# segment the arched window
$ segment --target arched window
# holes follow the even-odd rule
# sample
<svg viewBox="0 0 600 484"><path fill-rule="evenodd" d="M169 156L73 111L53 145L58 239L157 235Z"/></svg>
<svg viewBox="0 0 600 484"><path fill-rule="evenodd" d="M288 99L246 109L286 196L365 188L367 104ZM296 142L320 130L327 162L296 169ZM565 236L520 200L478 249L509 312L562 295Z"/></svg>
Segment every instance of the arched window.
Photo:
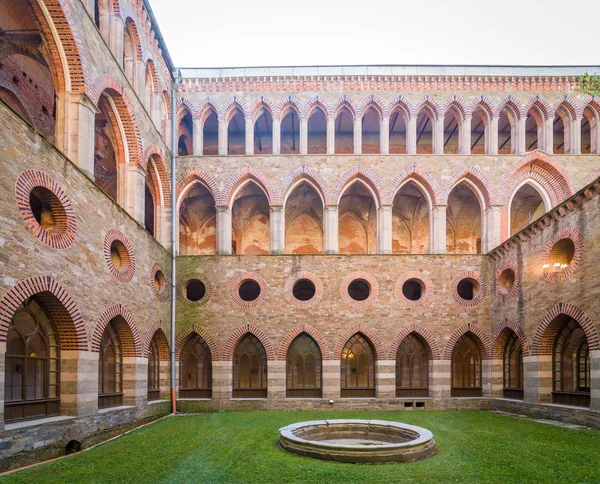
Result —
<svg viewBox="0 0 600 484"><path fill-rule="evenodd" d="M590 406L590 362L589 347L585 333L576 321L570 319L565 322L555 339L553 350L553 386L552 399L553 403L581 406Z"/></svg>
<svg viewBox="0 0 600 484"><path fill-rule="evenodd" d="M368 187L360 181L356 181L345 188L339 202L339 228L338 233L339 253L362 254L373 254L377 252L377 203Z"/></svg>
<svg viewBox="0 0 600 484"><path fill-rule="evenodd" d="M481 245L482 233L482 208L479 197L472 185L466 181L462 181L453 188L448 198L446 221L447 247L447 253L480 254L482 251Z"/></svg>
<svg viewBox="0 0 600 484"><path fill-rule="evenodd" d="M323 203L319 193L310 183L303 181L293 189L285 202L285 254L317 254L322 253L323 245Z"/></svg>
<svg viewBox="0 0 600 484"><path fill-rule="evenodd" d="M392 253L428 253L430 244L429 237L429 203L423 192L418 185L410 181L402 186L395 195L392 207Z"/></svg>
<svg viewBox="0 0 600 484"><path fill-rule="evenodd" d="M335 154L354 154L354 115L350 109L346 106L344 106L339 110L335 120Z"/></svg>
<svg viewBox="0 0 600 484"><path fill-rule="evenodd" d="M470 148L472 154L486 154L491 152L489 131L490 119L487 111L485 111L479 104L473 111L471 123L471 129Z"/></svg>
<svg viewBox="0 0 600 484"><path fill-rule="evenodd" d="M232 254L269 254L270 248L269 203L264 191L255 182L249 182L236 193L235 199L232 205Z"/></svg>
<svg viewBox="0 0 600 484"><path fill-rule="evenodd" d="M546 213L546 207L543 199L538 190L530 183L524 183L514 195L511 202L510 211L510 236L514 235Z"/></svg>
<svg viewBox="0 0 600 484"><path fill-rule="evenodd" d="M254 131L254 154L272 154L273 150L273 122L271 112L267 109L263 107L255 114Z"/></svg>
<svg viewBox="0 0 600 484"><path fill-rule="evenodd" d="M267 398L267 356L263 344L253 335L249 332L239 343L235 351L233 361L233 385L232 398Z"/></svg>
<svg viewBox="0 0 600 484"><path fill-rule="evenodd" d="M60 351L58 335L51 319L34 298L30 298L16 311L8 328L5 361L5 377L4 416L5 422L43 417L60 414L60 393L59 389L60 371Z"/></svg>
<svg viewBox="0 0 600 484"><path fill-rule="evenodd" d="M396 358L396 397L429 397L429 362L425 345L418 335L411 333L402 342L398 348Z"/></svg>
<svg viewBox="0 0 600 484"><path fill-rule="evenodd" d="M377 111L375 107L371 106L364 112L362 119L362 154L378 154L381 152L380 141L380 127L381 117L379 111Z"/></svg>
<svg viewBox="0 0 600 484"><path fill-rule="evenodd" d="M451 397L482 397L481 370L481 356L477 344L471 335L467 333L458 340L453 350L451 363L452 367L452 378Z"/></svg>
<svg viewBox="0 0 600 484"><path fill-rule="evenodd" d="M180 356L179 394L181 398L211 398L212 394L212 357L210 349L203 338L196 334L193 334L182 349Z"/></svg>
<svg viewBox="0 0 600 484"><path fill-rule="evenodd" d="M349 339L343 349L341 357L341 396L344 398L356 398L375 397L375 361L376 363L375 351L371 343L364 337L358 333Z"/></svg>
<svg viewBox="0 0 600 484"><path fill-rule="evenodd" d="M280 145L280 150L281 154L298 154L300 151L299 141L300 123L299 115L295 107L289 106L281 112Z"/></svg>
<svg viewBox="0 0 600 484"><path fill-rule="evenodd" d="M120 339L112 321L106 327L101 339L100 346L98 372L98 408L104 408L118 406L123 404L123 373L122 348Z"/></svg>
<svg viewBox="0 0 600 484"><path fill-rule="evenodd" d="M178 156L187 156L193 154L193 122L191 113L185 107L180 109L178 116L179 119L177 132L178 148Z"/></svg>
<svg viewBox="0 0 600 484"><path fill-rule="evenodd" d="M323 154L327 153L327 117L325 112L321 107L317 106L310 111L308 115L307 128L307 148L308 154Z"/></svg>
<svg viewBox="0 0 600 484"><path fill-rule="evenodd" d="M287 352L286 367L286 397L291 398L321 398L322 394L322 357L320 349L314 340L304 332L294 339Z"/></svg>
<svg viewBox="0 0 600 484"><path fill-rule="evenodd" d="M498 121L498 154L515 154L517 151L517 128L519 117L512 106L506 105L501 109ZM526 137L526 140L537 140L537 135L532 139Z"/></svg>
<svg viewBox="0 0 600 484"><path fill-rule="evenodd" d="M407 154L407 127L410 115L406 108L403 106L398 104L391 110L389 125L389 150L390 154Z"/></svg>
<svg viewBox="0 0 600 484"><path fill-rule="evenodd" d="M463 136L462 135L462 115L455 105L451 105L446 112L444 120L444 142L443 151L447 154L456 154L461 152Z"/></svg>
<svg viewBox="0 0 600 484"><path fill-rule="evenodd" d="M160 398L160 356L158 343L155 337L153 337L150 344L148 360L148 401L157 400Z"/></svg>
<svg viewBox="0 0 600 484"><path fill-rule="evenodd" d="M218 155L218 117L214 109L210 108L203 116L203 155Z"/></svg>
<svg viewBox="0 0 600 484"><path fill-rule="evenodd" d="M516 333L512 332L510 336L507 340L504 351L504 381L503 394L504 398L523 399L523 381L524 377L523 366L523 354L521 342Z"/></svg>
<svg viewBox="0 0 600 484"><path fill-rule="evenodd" d="M227 129L228 134L227 137L227 153L230 155L245 155L245 118L243 112L239 107L235 107L229 114L226 119L228 128Z"/></svg>
<svg viewBox="0 0 600 484"><path fill-rule="evenodd" d="M416 127L417 131L416 132L417 136L416 143L417 154L432 154L434 150L434 140L436 128L435 124L436 122L436 116L429 106L424 106L419 112L417 116Z"/></svg>
<svg viewBox="0 0 600 484"><path fill-rule="evenodd" d="M595 154L599 153L599 123L597 111L590 106L586 106L583 111L583 118L581 121L581 154Z"/></svg>
<svg viewBox="0 0 600 484"><path fill-rule="evenodd" d="M180 205L179 214L179 253L182 255L209 255L216 254L216 214L215 201L211 193L205 185L197 182L186 194Z"/></svg>
<svg viewBox="0 0 600 484"><path fill-rule="evenodd" d="M526 151L532 151L538 149L544 149L544 126L543 128L544 120L544 116L537 106L532 106L527 113L526 128Z"/></svg>

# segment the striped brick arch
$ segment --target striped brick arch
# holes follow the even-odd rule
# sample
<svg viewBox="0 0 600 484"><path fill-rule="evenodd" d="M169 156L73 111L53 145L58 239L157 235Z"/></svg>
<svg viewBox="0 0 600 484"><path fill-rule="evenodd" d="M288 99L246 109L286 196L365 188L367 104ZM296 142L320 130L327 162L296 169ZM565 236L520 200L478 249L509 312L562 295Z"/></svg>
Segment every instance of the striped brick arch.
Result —
<svg viewBox="0 0 600 484"><path fill-rule="evenodd" d="M303 165L285 176L282 181L281 187L278 193L279 197L278 204L282 205L290 194L292 190L305 180L313 186L321 196L324 204L327 204L332 198L328 184L316 169Z"/></svg>
<svg viewBox="0 0 600 484"><path fill-rule="evenodd" d="M286 361L289 348L293 341L301 334L305 333L315 341L321 352L323 360L330 360L332 355L326 341L320 332L315 328L307 324L299 324L285 335L280 344L277 356L277 359L281 361Z"/></svg>
<svg viewBox="0 0 600 484"><path fill-rule="evenodd" d="M418 165L412 165L397 173L392 180L383 198L383 205L392 205L397 192L407 183L413 181L421 191L425 191L432 205L438 204L441 194L441 190L437 181L431 174Z"/></svg>
<svg viewBox="0 0 600 484"><path fill-rule="evenodd" d="M479 167L468 165L463 168L458 170L448 179L440 197L440 204L447 204L451 192L462 180L467 180L478 189L482 196L484 205L481 209L486 209L491 205L497 204L496 199L496 192L493 185Z"/></svg>
<svg viewBox="0 0 600 484"><path fill-rule="evenodd" d="M387 353L382 342L378 336L373 330L362 324L357 324L348 329L341 335L336 344L333 351L333 359L341 360L341 358L343 349L346 344L354 335L358 333L360 334L370 341L374 348L376 353L376 359L382 359Z"/></svg>
<svg viewBox="0 0 600 484"><path fill-rule="evenodd" d="M437 120L442 110L439 104L433 97L427 95L422 98L418 102L415 107L415 111L417 114L424 109L426 109L432 114L433 118Z"/></svg>
<svg viewBox="0 0 600 484"><path fill-rule="evenodd" d="M220 361L220 353L212 337L206 328L203 327L196 323L194 323L181 328L177 333L175 342L176 360L179 361L181 352L183 347L191 336L195 334L202 338L210 349L211 355L213 361Z"/></svg>
<svg viewBox="0 0 600 484"><path fill-rule="evenodd" d="M216 205L222 204L222 196L217 183L213 177L209 173L202 169L198 168L190 168L178 177L176 191L177 209L181 204L182 200L190 189L197 183L200 183L208 189L212 196Z"/></svg>
<svg viewBox="0 0 600 484"><path fill-rule="evenodd" d="M124 357L142 357L142 343L140 335L131 313L125 306L119 303L111 306L106 309L99 318L96 324L92 338L91 350L99 353L102 336L108 324L112 321L115 329L120 339Z"/></svg>
<svg viewBox="0 0 600 484"><path fill-rule="evenodd" d="M425 345L429 361L430 360L440 360L440 349L438 344L432 334L427 329L420 325L416 324L412 324L405 328L397 334L391 342L388 349L388 360L396 360L397 352L400 345L407 336L413 333L419 336L427 344Z"/></svg>
<svg viewBox="0 0 600 484"><path fill-rule="evenodd" d="M169 361L170 355L170 347L167 335L168 331L165 330L163 323L160 321L153 324L147 333L143 348L142 356L148 359L151 342L154 337L156 337L157 344L159 351L159 356L161 361Z"/></svg>
<svg viewBox="0 0 600 484"><path fill-rule="evenodd" d="M492 353L492 358L497 359L503 359L506 343L512 332L515 333L521 343L524 356L528 356L530 350L528 341L523 329L518 323L511 319L505 319L495 327L492 333L492 340L493 344Z"/></svg>
<svg viewBox="0 0 600 484"><path fill-rule="evenodd" d="M259 170L250 166L245 166L231 175L225 184L223 191L222 199L224 203L230 206L234 201L233 198L240 187L248 182L252 182L258 185L264 192L268 200L270 206L274 201L280 198L277 193L273 183Z"/></svg>
<svg viewBox="0 0 600 484"><path fill-rule="evenodd" d="M458 340L465 334L469 333L473 336L481 355L481 358L485 360L491 358L491 346L490 339L482 329L470 323L467 323L456 330L451 336L445 346L443 356L443 360L451 360L454 348Z"/></svg>
<svg viewBox="0 0 600 484"><path fill-rule="evenodd" d="M564 321L560 316L574 320L578 323L585 333L590 350L596 350L600 349L600 339L597 330L589 316L581 309L573 304L565 303L558 303L547 313L541 321L534 335L531 347L531 352L532 356L547 355L551 355L556 335L563 325Z"/></svg>
<svg viewBox="0 0 600 484"><path fill-rule="evenodd" d="M374 193L378 206L382 206L383 196L385 192L383 183L377 175L369 169L361 165L357 165L343 173L337 181L331 192L327 205L339 205L339 200L343 193L354 181L359 180L366 184Z"/></svg>
<svg viewBox="0 0 600 484"><path fill-rule="evenodd" d="M221 356L221 360L226 361L231 361L235 350L239 342L245 335L249 333L256 337L260 341L264 348L267 356L267 361L272 361L276 359L276 355L273 347L270 341L262 330L253 324L246 324L236 330L235 330L226 343Z"/></svg>
<svg viewBox="0 0 600 484"><path fill-rule="evenodd" d="M42 303L51 315L59 334L61 349L66 350L88 351L88 337L84 322L80 312L74 301L64 288L51 276L37 276L17 282L0 301L0 342L6 342L7 332L14 314L23 302L29 297L36 296Z"/></svg>

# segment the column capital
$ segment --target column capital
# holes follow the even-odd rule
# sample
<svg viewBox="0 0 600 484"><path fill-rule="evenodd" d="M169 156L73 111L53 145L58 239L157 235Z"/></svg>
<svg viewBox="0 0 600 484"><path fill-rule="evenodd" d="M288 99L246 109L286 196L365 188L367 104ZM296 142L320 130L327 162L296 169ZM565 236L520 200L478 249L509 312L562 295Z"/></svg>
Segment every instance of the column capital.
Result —
<svg viewBox="0 0 600 484"><path fill-rule="evenodd" d="M325 211L338 211L339 207L340 206L336 204L336 205L331 204L329 205L325 205L324 208Z"/></svg>
<svg viewBox="0 0 600 484"><path fill-rule="evenodd" d="M283 205L278 204L274 204L269 206L270 211L274 212L283 211Z"/></svg>
<svg viewBox="0 0 600 484"><path fill-rule="evenodd" d="M229 205L225 205L221 204L219 205L215 205L215 208L217 212L226 213L230 213L231 211Z"/></svg>

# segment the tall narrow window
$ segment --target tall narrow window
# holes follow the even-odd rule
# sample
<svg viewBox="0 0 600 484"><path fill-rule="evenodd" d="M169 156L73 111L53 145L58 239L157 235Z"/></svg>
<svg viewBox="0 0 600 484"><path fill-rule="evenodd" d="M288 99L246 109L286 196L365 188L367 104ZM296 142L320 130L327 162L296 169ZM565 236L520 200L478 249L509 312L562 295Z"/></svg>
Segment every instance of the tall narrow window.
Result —
<svg viewBox="0 0 600 484"><path fill-rule="evenodd" d="M122 372L122 352L121 341L111 321L106 327L101 339L98 372L98 408L104 408L122 405L123 401Z"/></svg>
<svg viewBox="0 0 600 484"><path fill-rule="evenodd" d="M266 352L261 342L253 335L249 333L239 342L234 354L233 369L233 387L232 398L267 398L267 359Z"/></svg>
<svg viewBox="0 0 600 484"><path fill-rule="evenodd" d="M341 396L347 398L356 398L375 397L375 351L370 342L360 334L357 333L349 339L343 349L341 359Z"/></svg>
<svg viewBox="0 0 600 484"><path fill-rule="evenodd" d="M410 333L402 342L398 348L396 358L396 397L429 397L429 363L425 346L421 339L416 334Z"/></svg>
<svg viewBox="0 0 600 484"><path fill-rule="evenodd" d="M288 350L286 364L286 396L289 398L320 398L322 395L322 361L321 351L315 341L308 334L303 333L294 340Z"/></svg>
<svg viewBox="0 0 600 484"><path fill-rule="evenodd" d="M523 368L523 355L521 342L517 336L513 331L507 341L504 352L504 383L503 394L504 398L523 399L523 381L524 377Z"/></svg>
<svg viewBox="0 0 600 484"><path fill-rule="evenodd" d="M210 349L203 338L194 333L189 339L183 348L180 357L180 384L179 393L181 398L211 398L212 394L212 357Z"/></svg>
<svg viewBox="0 0 600 484"><path fill-rule="evenodd" d="M5 388L4 417L7 422L41 417L59 414L60 408L59 378L60 374L58 336L50 318L42 308L34 299L30 298L15 312L7 333L5 369Z"/></svg>
<svg viewBox="0 0 600 484"><path fill-rule="evenodd" d="M482 396L481 374L481 358L479 350L476 343L470 334L465 334L457 341L452 354L452 378L451 397L478 397Z"/></svg>
<svg viewBox="0 0 600 484"><path fill-rule="evenodd" d="M148 401L157 400L160 398L160 356L158 344L154 336L150 343L148 362Z"/></svg>

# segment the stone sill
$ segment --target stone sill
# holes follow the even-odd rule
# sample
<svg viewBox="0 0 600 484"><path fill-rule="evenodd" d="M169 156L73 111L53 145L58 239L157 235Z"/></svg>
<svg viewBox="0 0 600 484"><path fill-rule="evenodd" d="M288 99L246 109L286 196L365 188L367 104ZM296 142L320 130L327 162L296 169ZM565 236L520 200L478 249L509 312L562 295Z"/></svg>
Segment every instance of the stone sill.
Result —
<svg viewBox="0 0 600 484"><path fill-rule="evenodd" d="M495 398L491 398L491 400L497 400L510 402L521 403L525 403L524 400L520 399L513 399L501 397L493 397Z"/></svg>
<svg viewBox="0 0 600 484"><path fill-rule="evenodd" d="M71 416L55 416L51 417L29 420L19 422L11 423L6 424L4 430L16 430L51 423L57 422L65 420L75 419L77 417Z"/></svg>
<svg viewBox="0 0 600 484"><path fill-rule="evenodd" d="M117 406L115 407L111 407L103 409L99 409L98 413L100 414L104 414L109 413L114 411L118 411L123 410L137 408L134 406Z"/></svg>
<svg viewBox="0 0 600 484"><path fill-rule="evenodd" d="M230 401L265 401L270 400L267 398L230 398Z"/></svg>
<svg viewBox="0 0 600 484"><path fill-rule="evenodd" d="M147 403L149 406L152 405L168 402L170 402L170 400L166 399L158 399L160 400L156 400L148 401ZM126 407L129 408L131 407ZM120 406L119 408L121 408Z"/></svg>
<svg viewBox="0 0 600 484"><path fill-rule="evenodd" d="M211 401L214 399L210 398L177 398L176 402L183 401Z"/></svg>
<svg viewBox="0 0 600 484"><path fill-rule="evenodd" d="M583 411L591 411L591 407L575 406L562 404L546 403L542 403L538 405L541 405L551 407L561 408L568 409L575 409Z"/></svg>

